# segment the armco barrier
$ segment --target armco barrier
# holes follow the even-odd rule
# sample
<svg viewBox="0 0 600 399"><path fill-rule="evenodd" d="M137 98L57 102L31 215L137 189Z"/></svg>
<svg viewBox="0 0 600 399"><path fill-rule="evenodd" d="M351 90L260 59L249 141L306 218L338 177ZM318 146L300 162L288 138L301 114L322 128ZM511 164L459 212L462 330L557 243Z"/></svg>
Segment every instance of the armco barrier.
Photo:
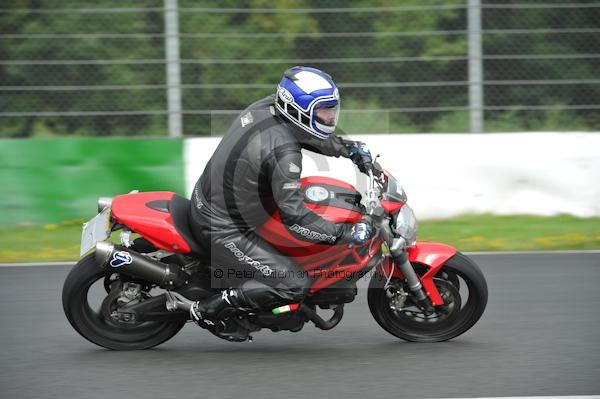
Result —
<svg viewBox="0 0 600 399"><path fill-rule="evenodd" d="M0 140L0 226L11 226L29 224L54 223L76 218L87 219L95 214L97 198L101 196L114 196L136 189L141 191L162 190L174 191L184 194L184 177L182 157L183 140L157 139L95 139L6 140Z"/></svg>
<svg viewBox="0 0 600 399"><path fill-rule="evenodd" d="M585 217L600 216L600 133L550 133L412 135L367 135L350 137L368 142L374 154L382 154L381 162L401 183L407 191L410 203L420 218L442 218L468 213L523 214L550 215L562 213ZM97 196L112 196L134 190L167 190L189 195L196 180L221 139L215 137L180 140L158 139L66 139L44 140L0 140L0 226L49 223L91 217L95 212ZM303 175L322 175L340 178L364 190L364 177L357 172L346 159L326 158L305 151Z"/></svg>
<svg viewBox="0 0 600 399"><path fill-rule="evenodd" d="M399 180L408 194L409 204L414 208L418 218L444 218L458 215L479 213L553 215L564 213L582 217L600 216L600 133L584 132L557 133L539 133L473 134L398 134L350 135L351 139L365 141L374 154L381 154L380 163ZM325 157L305 151L302 175L320 175L338 178L353 184L364 192L365 180L348 159ZM185 140L186 188L189 193L217 144L218 138L199 138Z"/></svg>

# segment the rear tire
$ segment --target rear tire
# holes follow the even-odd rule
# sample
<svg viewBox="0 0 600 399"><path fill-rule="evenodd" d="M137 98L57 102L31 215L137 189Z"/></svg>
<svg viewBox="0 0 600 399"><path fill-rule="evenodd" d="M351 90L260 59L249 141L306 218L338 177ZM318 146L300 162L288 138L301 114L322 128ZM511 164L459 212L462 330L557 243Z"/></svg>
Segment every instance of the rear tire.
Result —
<svg viewBox="0 0 600 399"><path fill-rule="evenodd" d="M460 253L458 253L446 262L434 278L435 283L447 304L436 308L438 317L428 318L418 314L419 312L404 310L395 310L390 307L390 299L384 288L387 279L375 277L370 281L368 296L368 302L371 313L379 325L389 333L404 340L414 342L437 342L449 340L462 334L471 328L481 317L486 307L488 295L487 284L483 275L478 266L471 259ZM402 284L399 279L392 279L391 283ZM418 274L421 269L417 263L414 267Z"/></svg>
<svg viewBox="0 0 600 399"><path fill-rule="evenodd" d="M130 350L147 349L158 345L168 340L178 333L185 324L185 321L149 321L137 323L120 324L106 318L101 311L92 309L88 299L88 294L91 286L98 281L110 275L111 272L99 267L95 260L95 252L81 259L68 274L63 287L62 298L63 308L66 316L73 328L82 336L91 342L103 347L114 350Z"/></svg>

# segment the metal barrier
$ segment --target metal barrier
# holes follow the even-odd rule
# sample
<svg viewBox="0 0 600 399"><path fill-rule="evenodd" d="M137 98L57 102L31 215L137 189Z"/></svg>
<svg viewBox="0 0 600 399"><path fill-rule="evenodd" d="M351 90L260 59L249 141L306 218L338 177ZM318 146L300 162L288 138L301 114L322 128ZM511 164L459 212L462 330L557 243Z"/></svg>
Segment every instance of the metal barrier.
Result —
<svg viewBox="0 0 600 399"><path fill-rule="evenodd" d="M240 0L238 8L223 8L218 1L202 2L213 6L198 7L192 0L157 0L142 2L128 0L117 3L106 0L77 2L77 8L55 8L55 1L36 1L40 8L0 8L0 137L26 137L51 135L205 135L222 133L234 115L251 102L272 92L283 71L292 65L305 64L327 70L340 85L343 105L341 128L351 133L462 132L597 130L600 125L600 3L557 2L489 3L477 0L447 1L427 5L396 1L372 1L373 6L355 6L353 1L342 2L343 7L322 8L321 2L299 0L297 8L285 8L284 2L272 2L270 8L250 8L251 1Z"/></svg>

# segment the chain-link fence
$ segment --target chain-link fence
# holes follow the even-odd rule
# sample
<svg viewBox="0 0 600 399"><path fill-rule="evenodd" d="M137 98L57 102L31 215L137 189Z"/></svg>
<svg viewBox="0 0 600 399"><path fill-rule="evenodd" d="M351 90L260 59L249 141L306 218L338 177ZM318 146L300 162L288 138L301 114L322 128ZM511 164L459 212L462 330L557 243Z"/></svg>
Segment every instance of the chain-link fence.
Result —
<svg viewBox="0 0 600 399"><path fill-rule="evenodd" d="M189 0L126 0L16 0L0 8L0 137L39 137L59 135L169 135L169 113L181 115L184 135L209 135L212 124L222 131L237 111L273 91L284 70L293 65L310 65L328 71L339 84L342 101L341 128L350 133L463 132L473 131L473 116L482 115L483 132L599 130L600 126L600 2L514 1L470 1L330 0L264 0L193 1ZM165 23L167 13L175 13L176 27Z"/></svg>

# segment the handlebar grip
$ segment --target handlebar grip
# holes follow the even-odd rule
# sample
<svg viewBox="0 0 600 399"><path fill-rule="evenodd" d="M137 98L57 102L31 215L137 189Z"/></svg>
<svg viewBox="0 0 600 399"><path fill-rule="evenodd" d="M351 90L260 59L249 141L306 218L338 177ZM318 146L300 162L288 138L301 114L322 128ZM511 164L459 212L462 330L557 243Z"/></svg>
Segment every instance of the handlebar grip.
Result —
<svg viewBox="0 0 600 399"><path fill-rule="evenodd" d="M373 225L373 218L368 214L364 214L362 218L361 217L361 221L363 221L370 224L371 225Z"/></svg>
<svg viewBox="0 0 600 399"><path fill-rule="evenodd" d="M341 139L342 142L345 146L350 147L354 146L356 142L355 141L342 138Z"/></svg>
<svg viewBox="0 0 600 399"><path fill-rule="evenodd" d="M362 164L365 170L366 175L370 171L371 171L375 177L380 177L383 172L383 171L376 162L370 160Z"/></svg>

